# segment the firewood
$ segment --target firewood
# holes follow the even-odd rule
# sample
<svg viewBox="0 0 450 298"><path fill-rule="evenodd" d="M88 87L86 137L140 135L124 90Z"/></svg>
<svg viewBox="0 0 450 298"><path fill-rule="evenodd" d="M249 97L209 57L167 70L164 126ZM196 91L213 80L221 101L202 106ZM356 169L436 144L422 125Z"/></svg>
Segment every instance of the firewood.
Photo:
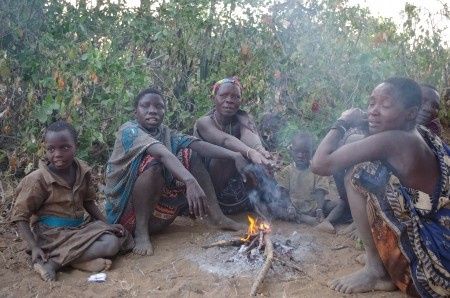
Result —
<svg viewBox="0 0 450 298"><path fill-rule="evenodd" d="M222 240L206 245L202 246L202 248L207 249L207 248L216 247L234 246L238 246L244 243L244 241L240 239L230 239L228 240Z"/></svg>
<svg viewBox="0 0 450 298"><path fill-rule="evenodd" d="M263 231L260 231L259 235L259 239L258 250L260 250L262 248L264 240L263 242L263 239L264 235Z"/></svg>
<svg viewBox="0 0 450 298"><path fill-rule="evenodd" d="M266 259L262 268L255 280L251 288L250 295L251 296L256 296L256 292L258 288L264 279L266 275L272 264L273 258L273 245L271 240L269 236L266 234L265 236L264 234L265 251Z"/></svg>
<svg viewBox="0 0 450 298"><path fill-rule="evenodd" d="M259 238L255 236L253 236L253 238L249 245L245 248L244 252L247 253L251 251L256 245L257 241Z"/></svg>

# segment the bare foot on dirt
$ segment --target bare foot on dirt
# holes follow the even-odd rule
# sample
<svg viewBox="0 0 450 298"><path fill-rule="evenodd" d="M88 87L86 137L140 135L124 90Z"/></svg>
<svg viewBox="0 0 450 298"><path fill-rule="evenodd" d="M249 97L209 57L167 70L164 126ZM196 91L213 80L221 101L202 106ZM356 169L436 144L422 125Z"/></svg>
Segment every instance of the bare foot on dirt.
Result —
<svg viewBox="0 0 450 298"><path fill-rule="evenodd" d="M109 270L112 264L112 261L108 259L101 258L97 258L89 261L71 264L72 267L79 270L91 272L98 272L105 271Z"/></svg>
<svg viewBox="0 0 450 298"><path fill-rule="evenodd" d="M337 234L342 235L346 235L351 239L356 241L360 240L360 238L358 232L354 223L352 223L344 229Z"/></svg>
<svg viewBox="0 0 450 298"><path fill-rule="evenodd" d="M355 260L360 264L363 265L367 264L366 263L366 261L367 257L365 253L358 255Z"/></svg>
<svg viewBox="0 0 450 298"><path fill-rule="evenodd" d="M154 251L153 247L151 243L148 235L146 236L136 236L134 240L135 240L135 245L132 251L134 253L140 255L149 255L147 256L153 255Z"/></svg>
<svg viewBox="0 0 450 298"><path fill-rule="evenodd" d="M358 233L357 229L355 229L355 230L349 233L348 235L350 238L351 239L355 241L361 241L361 240Z"/></svg>
<svg viewBox="0 0 450 298"><path fill-rule="evenodd" d="M294 220L298 223L305 223L312 226L318 224L318 222L316 218L305 214L297 214L296 216L296 220Z"/></svg>
<svg viewBox="0 0 450 298"><path fill-rule="evenodd" d="M335 234L336 232L335 228L333 226L328 220L324 220L324 221L315 227L317 229L323 232L329 233L331 234Z"/></svg>
<svg viewBox="0 0 450 298"><path fill-rule="evenodd" d="M39 274L43 281L55 281L56 279L56 267L57 267L55 263L51 261L48 261L44 263L40 262L34 263L33 266L34 270Z"/></svg>
<svg viewBox="0 0 450 298"><path fill-rule="evenodd" d="M353 222L350 224L338 233L340 235L347 235L354 230L356 230L356 228Z"/></svg>
<svg viewBox="0 0 450 298"><path fill-rule="evenodd" d="M329 283L330 288L339 292L347 294L357 293L361 293L373 291L391 291L396 290L396 286L392 282L390 278L386 273L381 276L374 271L366 267L354 273L335 280Z"/></svg>

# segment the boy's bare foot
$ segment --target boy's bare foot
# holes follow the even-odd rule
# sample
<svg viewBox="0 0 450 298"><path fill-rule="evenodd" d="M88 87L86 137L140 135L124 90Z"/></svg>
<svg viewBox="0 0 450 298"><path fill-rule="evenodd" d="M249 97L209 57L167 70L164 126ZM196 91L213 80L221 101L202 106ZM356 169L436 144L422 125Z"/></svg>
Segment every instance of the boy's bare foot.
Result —
<svg viewBox="0 0 450 298"><path fill-rule="evenodd" d="M356 228L354 224L354 222L353 222L350 224L338 233L340 235L347 235L353 231L357 229Z"/></svg>
<svg viewBox="0 0 450 298"><path fill-rule="evenodd" d="M56 270L57 266L54 262L50 261L48 261L44 263L42 262L37 262L33 264L33 267L35 271L39 274L43 281L55 281L56 279Z"/></svg>
<svg viewBox="0 0 450 298"><path fill-rule="evenodd" d="M310 216L305 214L297 214L296 216L296 220L294 220L298 223L305 223L309 225L314 225L318 224L318 222L315 217Z"/></svg>
<svg viewBox="0 0 450 298"><path fill-rule="evenodd" d="M92 260L84 262L76 263L71 264L72 267L79 270L91 272L96 272L105 271L109 270L112 264L112 261L108 259L101 258L97 258Z"/></svg>
<svg viewBox="0 0 450 298"><path fill-rule="evenodd" d="M325 220L318 225L315 228L319 230L327 233L334 234L336 233L335 229L331 223L327 220Z"/></svg>
<svg viewBox="0 0 450 298"><path fill-rule="evenodd" d="M381 291L392 291L396 289L396 286L392 282L388 274L379 274L375 271L366 267L354 273L335 280L329 283L330 288L339 292L347 294L356 293L362 293L376 290Z"/></svg>
<svg viewBox="0 0 450 298"><path fill-rule="evenodd" d="M356 229L352 231L347 235L351 238L350 239L357 241L361 241L361 240L358 233L357 229Z"/></svg>
<svg viewBox="0 0 450 298"><path fill-rule="evenodd" d="M351 239L356 241L360 240L360 238L358 232L354 223L352 223L344 229L340 232L339 231L339 235L346 235Z"/></svg>
<svg viewBox="0 0 450 298"><path fill-rule="evenodd" d="M135 245L132 251L134 253L140 255L149 255L147 256L153 255L154 251L148 235L140 236L136 235L134 241L135 239Z"/></svg>
<svg viewBox="0 0 450 298"><path fill-rule="evenodd" d="M367 257L365 253L358 255L355 260L360 264L363 265L367 264L366 263L366 261Z"/></svg>

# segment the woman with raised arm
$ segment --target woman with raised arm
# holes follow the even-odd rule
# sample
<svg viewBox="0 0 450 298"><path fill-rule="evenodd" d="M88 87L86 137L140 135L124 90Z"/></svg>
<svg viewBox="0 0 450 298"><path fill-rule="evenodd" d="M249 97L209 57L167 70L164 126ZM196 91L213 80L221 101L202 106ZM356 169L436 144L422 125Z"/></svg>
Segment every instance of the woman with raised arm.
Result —
<svg viewBox="0 0 450 298"><path fill-rule="evenodd" d="M358 109L351 109L344 112L321 142L312 160L312 171L320 175L329 175L339 170L355 166L346 174L345 185L349 203L354 221L365 247L367 259L364 268L354 273L332 281L330 287L342 293L354 293L378 290L392 290L397 287L408 295L427 297L450 297L450 221L449 174L450 158L446 153L441 140L422 126L416 127L416 119L421 103L421 89L415 81L405 78L390 78L376 87L371 94L367 114ZM369 135L363 139L338 147L341 138L349 128L360 125L364 121L368 121Z"/></svg>

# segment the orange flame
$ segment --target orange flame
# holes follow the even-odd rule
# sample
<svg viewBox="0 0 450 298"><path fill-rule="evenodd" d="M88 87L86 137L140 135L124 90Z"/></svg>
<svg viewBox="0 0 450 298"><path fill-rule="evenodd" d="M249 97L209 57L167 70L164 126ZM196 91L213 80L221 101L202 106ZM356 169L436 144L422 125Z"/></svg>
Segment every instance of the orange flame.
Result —
<svg viewBox="0 0 450 298"><path fill-rule="evenodd" d="M271 231L270 226L269 224L251 216L252 215L248 215L248 218L249 224L245 238L241 238L241 240L246 242L250 240L251 236L253 236L257 234L261 231L265 233L267 233Z"/></svg>

